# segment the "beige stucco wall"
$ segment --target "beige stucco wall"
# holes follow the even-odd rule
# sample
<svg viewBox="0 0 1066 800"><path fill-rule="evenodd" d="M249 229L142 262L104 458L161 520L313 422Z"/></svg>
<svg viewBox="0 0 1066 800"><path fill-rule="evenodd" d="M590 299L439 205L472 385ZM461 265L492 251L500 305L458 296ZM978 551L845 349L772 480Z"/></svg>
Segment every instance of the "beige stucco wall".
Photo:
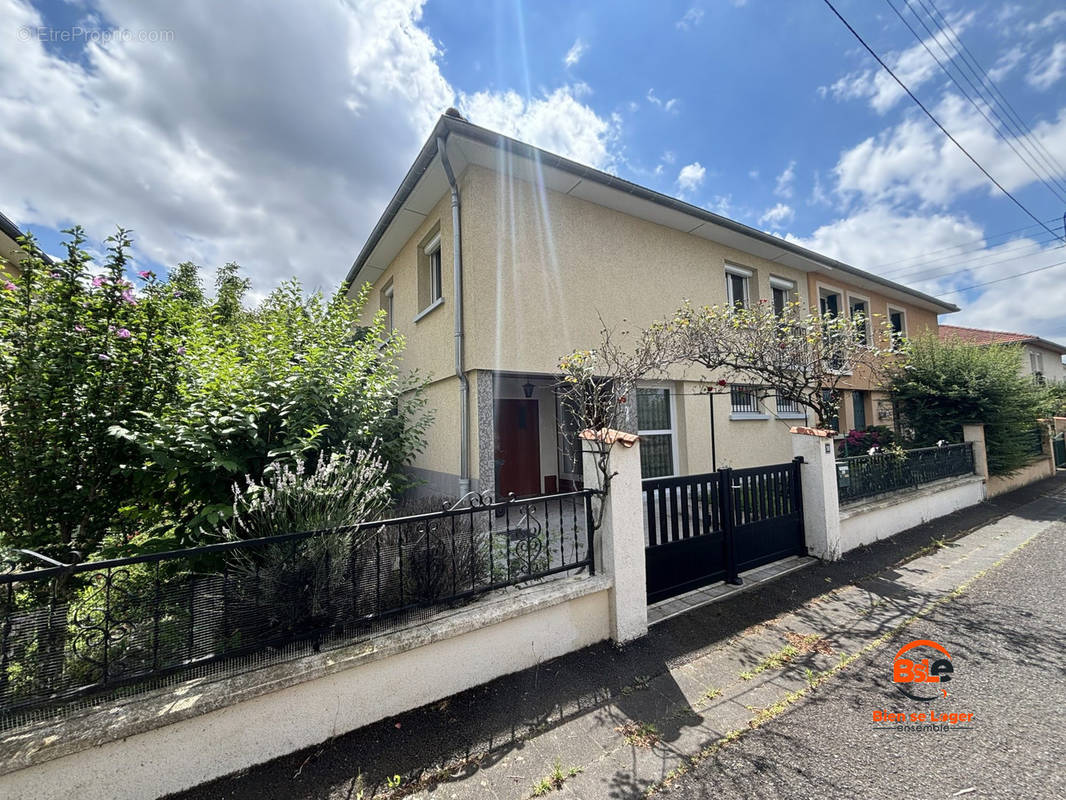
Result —
<svg viewBox="0 0 1066 800"><path fill-rule="evenodd" d="M1063 363L1061 354L1034 344L1028 343L1023 346L1021 370L1022 375L1033 375L1031 353L1037 353L1041 355L1043 364L1043 375L1046 381L1060 382L1066 380L1066 367Z"/></svg>
<svg viewBox="0 0 1066 800"><path fill-rule="evenodd" d="M697 304L725 304L725 267L728 262L752 270L752 301L771 298L770 276L793 280L801 304L816 304L818 282L868 298L872 313L885 317L888 303L905 311L908 334L937 327L937 315L906 303L897 303L875 293L791 269L702 238L636 218L473 165L460 176L463 230L465 357L467 369L555 375L559 358L572 350L596 347L603 324L616 330L637 330L672 314L686 299ZM447 197L443 197L375 285L364 319L377 311L379 289L393 280L396 329L409 340L403 366L435 379L427 398L439 416L429 433L426 451L414 460L417 468L458 474L458 387L451 375L453 364L452 228ZM718 396L715 403L715 466L740 466L784 462L792 458L787 428L804 420L730 420L729 396ZM711 470L711 406L697 381L710 377L699 369L675 369L668 375L678 395L674 426L678 439L676 470L684 474ZM441 226L444 304L417 322L417 247L437 223ZM548 447L555 449L542 418L542 476L553 473ZM477 470L476 402L471 401L471 470ZM877 425L876 398L868 399L867 423ZM868 376L857 375L844 386L871 387ZM845 403L843 429L850 424L850 403Z"/></svg>
<svg viewBox="0 0 1066 800"><path fill-rule="evenodd" d="M807 286L803 274L702 238L632 217L561 193L537 191L533 185L474 166L463 175L463 244L467 286L472 287L467 300L469 336L467 358L470 367L554 373L560 357L573 349L594 347L600 340L601 319L609 326L636 330L668 316L687 299L698 304L724 304L726 300L724 268L727 260L756 271L752 292L769 299L771 274L795 281L802 300Z"/></svg>

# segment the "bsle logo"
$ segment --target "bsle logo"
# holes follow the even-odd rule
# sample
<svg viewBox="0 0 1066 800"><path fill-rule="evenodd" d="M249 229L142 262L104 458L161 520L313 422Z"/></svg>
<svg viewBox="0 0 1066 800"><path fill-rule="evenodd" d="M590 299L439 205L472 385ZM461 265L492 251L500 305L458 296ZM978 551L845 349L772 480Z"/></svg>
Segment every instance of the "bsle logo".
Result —
<svg viewBox="0 0 1066 800"><path fill-rule="evenodd" d="M910 699L927 702L942 697L947 697L947 690L942 686L950 681L953 668L948 651L936 642L929 640L914 640L901 648L896 655L893 664L893 681L900 692ZM926 653L933 650L932 663Z"/></svg>

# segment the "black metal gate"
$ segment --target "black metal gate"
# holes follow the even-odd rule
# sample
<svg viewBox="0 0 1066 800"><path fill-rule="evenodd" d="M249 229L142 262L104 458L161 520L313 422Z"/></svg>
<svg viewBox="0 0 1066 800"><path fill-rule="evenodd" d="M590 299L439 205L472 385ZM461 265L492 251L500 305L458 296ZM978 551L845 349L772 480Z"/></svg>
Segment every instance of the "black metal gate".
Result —
<svg viewBox="0 0 1066 800"><path fill-rule="evenodd" d="M739 573L796 554L805 554L800 477L800 458L789 463L742 469L724 469L710 474L645 480L643 484L645 513L647 591L650 604L720 580L740 584Z"/></svg>
<svg viewBox="0 0 1066 800"><path fill-rule="evenodd" d="M1066 433L1060 433L1053 438L1052 442L1052 446L1054 457L1055 467L1066 467Z"/></svg>

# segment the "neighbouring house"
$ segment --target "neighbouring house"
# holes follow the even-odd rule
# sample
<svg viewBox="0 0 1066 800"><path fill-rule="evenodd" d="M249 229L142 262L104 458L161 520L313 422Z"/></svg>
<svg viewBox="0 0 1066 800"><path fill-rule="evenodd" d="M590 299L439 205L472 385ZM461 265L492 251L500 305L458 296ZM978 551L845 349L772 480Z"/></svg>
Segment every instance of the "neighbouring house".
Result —
<svg viewBox="0 0 1066 800"><path fill-rule="evenodd" d="M0 212L0 273L5 273L14 277L18 276L20 272L17 266L24 254L17 241L23 234L11 220Z"/></svg>
<svg viewBox="0 0 1066 800"><path fill-rule="evenodd" d="M366 321L381 310L391 327L407 338L404 369L417 370L428 380L427 399L437 415L425 449L411 467L426 492L458 495L472 489L501 496L559 492L580 485L574 421L565 419L555 392L559 357L576 349L596 346L603 325L636 329L673 313L686 299L698 304L798 301L826 311L883 315L902 335L937 330L938 314L959 310L953 305L706 210L469 123L452 111L442 116L346 276L353 294L367 282L373 286ZM707 377L690 370L641 386L635 403L644 477L710 472L723 466L742 467L790 460L789 426L808 422L805 412L749 386L734 386L720 394L707 394ZM891 407L872 380L855 374L843 388L841 430L891 422Z"/></svg>
<svg viewBox="0 0 1066 800"><path fill-rule="evenodd" d="M1018 346L1022 352L1021 373L1041 383L1046 381L1059 382L1066 380L1066 366L1063 362L1063 357L1066 353L1066 346L1029 334L989 330L957 326L944 325L939 327L939 335L942 340L957 340L978 346L986 346L998 344Z"/></svg>

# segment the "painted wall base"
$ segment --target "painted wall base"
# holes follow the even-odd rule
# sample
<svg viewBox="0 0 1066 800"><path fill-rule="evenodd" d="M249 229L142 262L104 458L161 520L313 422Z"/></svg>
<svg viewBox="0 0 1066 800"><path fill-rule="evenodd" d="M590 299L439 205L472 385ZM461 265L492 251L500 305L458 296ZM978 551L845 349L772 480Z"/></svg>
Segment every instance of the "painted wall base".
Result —
<svg viewBox="0 0 1066 800"><path fill-rule="evenodd" d="M24 800L151 800L314 745L333 737L606 639L609 633L608 578L598 576L555 581L478 603L430 623L341 649L208 683L192 681L137 700L95 710L44 729L39 728L9 732L0 741L0 771L12 770L0 776L0 797Z"/></svg>
<svg viewBox="0 0 1066 800"><path fill-rule="evenodd" d="M930 484L917 489L865 500L840 508L840 544L842 553L887 538L928 521L979 503L985 498L985 486L982 477L974 475Z"/></svg>
<svg viewBox="0 0 1066 800"><path fill-rule="evenodd" d="M1053 461L1050 456L1044 456L1011 475L1007 476L989 476L987 496L991 498L1017 489L1038 481L1054 476L1056 471Z"/></svg>

